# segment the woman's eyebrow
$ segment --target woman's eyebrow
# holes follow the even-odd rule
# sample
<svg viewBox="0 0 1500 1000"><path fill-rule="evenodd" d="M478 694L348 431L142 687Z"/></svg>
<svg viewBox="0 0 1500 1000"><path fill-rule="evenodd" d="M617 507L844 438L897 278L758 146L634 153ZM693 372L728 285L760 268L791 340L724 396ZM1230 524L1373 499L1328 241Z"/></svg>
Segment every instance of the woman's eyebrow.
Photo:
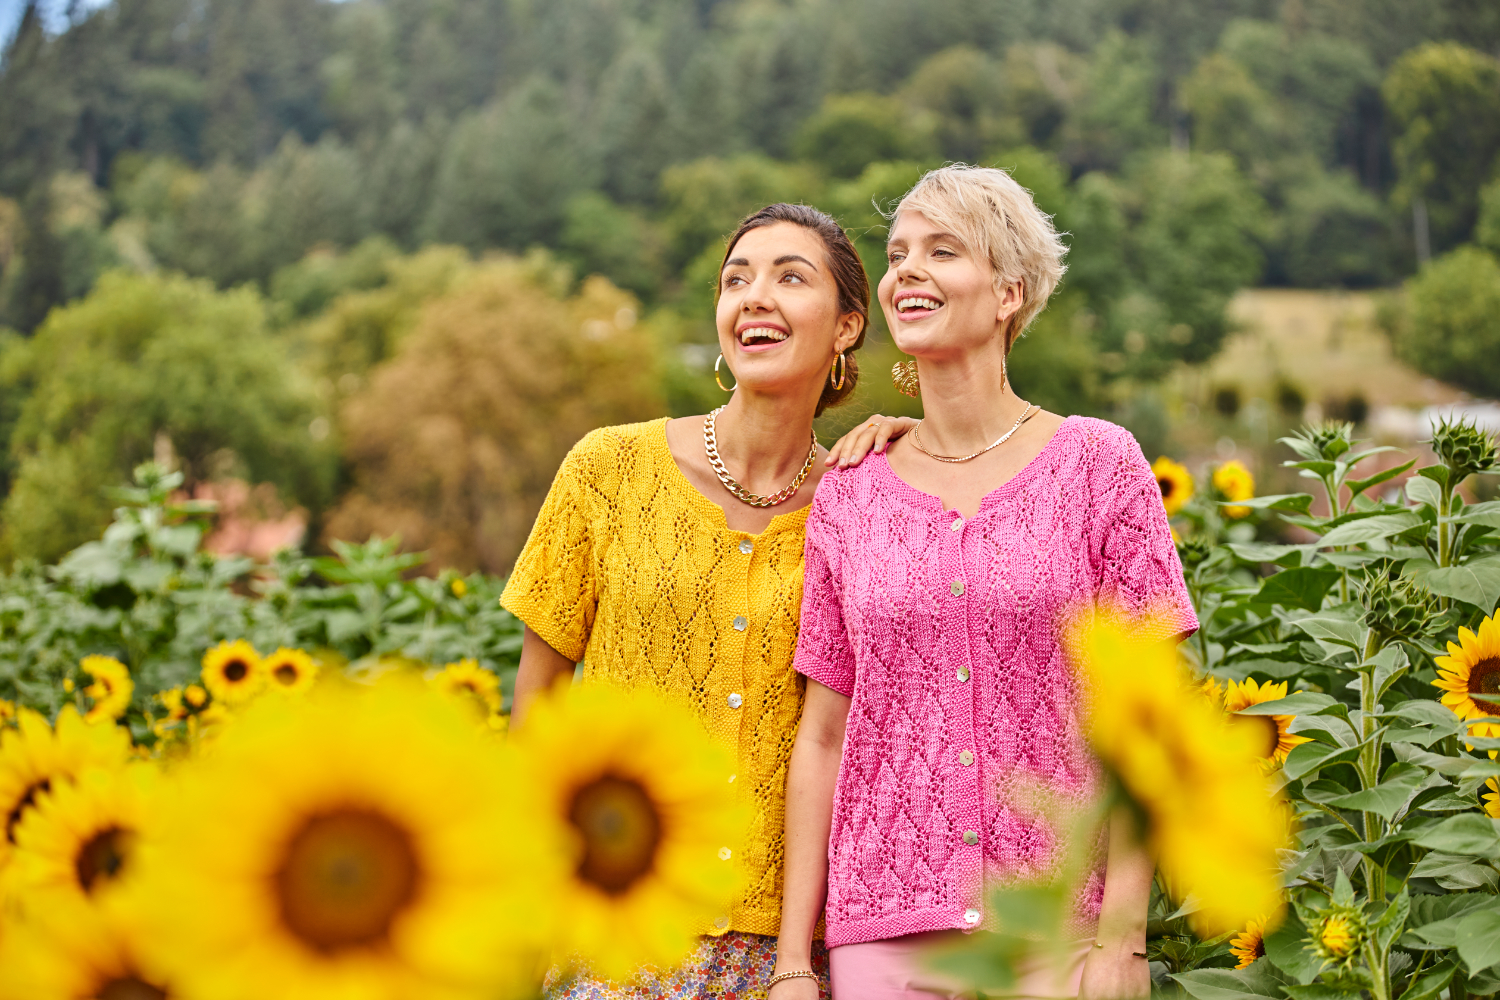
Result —
<svg viewBox="0 0 1500 1000"><path fill-rule="evenodd" d="M777 258L773 263L773 267L778 266L795 261L801 262L816 271L818 269L815 264L800 255L792 254L788 254Z"/></svg>
<svg viewBox="0 0 1500 1000"><path fill-rule="evenodd" d="M748 259L741 257L736 257L726 261L724 266L748 266L749 262Z"/></svg>

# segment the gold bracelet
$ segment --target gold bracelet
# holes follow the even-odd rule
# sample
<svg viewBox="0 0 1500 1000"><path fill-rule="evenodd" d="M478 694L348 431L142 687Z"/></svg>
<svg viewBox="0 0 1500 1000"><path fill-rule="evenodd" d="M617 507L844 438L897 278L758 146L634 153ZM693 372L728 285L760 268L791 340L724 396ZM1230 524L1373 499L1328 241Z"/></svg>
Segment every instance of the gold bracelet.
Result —
<svg viewBox="0 0 1500 1000"><path fill-rule="evenodd" d="M818 977L813 970L798 970L774 975L766 984L766 989L768 990L781 981L797 978L811 978L817 981Z"/></svg>

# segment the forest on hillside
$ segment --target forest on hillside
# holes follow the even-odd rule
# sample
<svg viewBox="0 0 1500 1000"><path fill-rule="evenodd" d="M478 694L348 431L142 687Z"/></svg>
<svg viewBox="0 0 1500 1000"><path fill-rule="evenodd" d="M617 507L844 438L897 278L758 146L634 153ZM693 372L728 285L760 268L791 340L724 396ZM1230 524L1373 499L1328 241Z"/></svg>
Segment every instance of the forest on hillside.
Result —
<svg viewBox="0 0 1500 1000"><path fill-rule="evenodd" d="M713 401L711 287L722 237L742 214L772 200L808 201L835 213L854 235L874 275L883 270L881 211L928 167L953 159L1009 167L1069 234L1071 273L1015 358L1018 384L1053 409L1111 414L1153 446L1150 387L1173 366L1211 358L1227 333L1226 302L1244 286L1413 287L1387 314L1399 347L1423 368L1481 393L1500 394L1500 262L1500 9L1487 0L944 0L346 0L117 0L97 10L72 5L65 31L53 32L29 3L0 61L0 556L52 557L96 532L109 516L105 488L145 457L170 455L194 484L230 474L277 485L282 501L311 510L314 530L346 537L397 530L462 562L500 568L566 444L598 422L697 410ZM875 383L895 349L875 332L861 406L895 411L902 399ZM464 368L437 362L506 343L490 384L460 391ZM498 527L488 510L500 496L520 498ZM496 410L494 385L509 385L514 413Z"/></svg>

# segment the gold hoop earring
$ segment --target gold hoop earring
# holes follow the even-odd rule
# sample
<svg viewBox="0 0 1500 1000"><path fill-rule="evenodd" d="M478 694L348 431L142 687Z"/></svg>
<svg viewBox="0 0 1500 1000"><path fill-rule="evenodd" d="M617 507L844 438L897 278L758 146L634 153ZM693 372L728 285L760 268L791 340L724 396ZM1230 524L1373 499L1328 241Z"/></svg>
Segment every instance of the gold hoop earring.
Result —
<svg viewBox="0 0 1500 1000"><path fill-rule="evenodd" d="M737 378L734 386L727 387L723 386L720 376L720 365L724 362L724 357L721 352L716 361L714 367L714 374L715 380L721 390L725 392L733 392L737 385ZM731 375L733 373L731 368Z"/></svg>
<svg viewBox="0 0 1500 1000"><path fill-rule="evenodd" d="M847 372L847 361L844 353L840 352L831 367L829 379L833 389L838 391L843 389ZM834 375L835 370L838 374L835 382Z"/></svg>
<svg viewBox="0 0 1500 1000"><path fill-rule="evenodd" d="M919 380L916 361L914 359L896 363L892 370L892 380L898 390L903 394L910 397L917 397L919 393Z"/></svg>

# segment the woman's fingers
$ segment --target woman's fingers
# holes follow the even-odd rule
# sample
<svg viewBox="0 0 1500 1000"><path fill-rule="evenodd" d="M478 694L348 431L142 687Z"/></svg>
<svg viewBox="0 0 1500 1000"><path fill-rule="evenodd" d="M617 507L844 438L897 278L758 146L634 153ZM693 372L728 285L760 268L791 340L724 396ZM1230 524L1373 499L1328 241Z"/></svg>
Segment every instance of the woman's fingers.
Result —
<svg viewBox="0 0 1500 1000"><path fill-rule="evenodd" d="M907 417L896 417L892 418L880 418L882 422L877 430L873 450L880 453L884 452L889 442L909 432L917 423L915 419Z"/></svg>
<svg viewBox="0 0 1500 1000"><path fill-rule="evenodd" d="M880 423L880 417L872 417L859 427L845 435L839 443L838 468L845 468L858 465L863 458L874 446Z"/></svg>

